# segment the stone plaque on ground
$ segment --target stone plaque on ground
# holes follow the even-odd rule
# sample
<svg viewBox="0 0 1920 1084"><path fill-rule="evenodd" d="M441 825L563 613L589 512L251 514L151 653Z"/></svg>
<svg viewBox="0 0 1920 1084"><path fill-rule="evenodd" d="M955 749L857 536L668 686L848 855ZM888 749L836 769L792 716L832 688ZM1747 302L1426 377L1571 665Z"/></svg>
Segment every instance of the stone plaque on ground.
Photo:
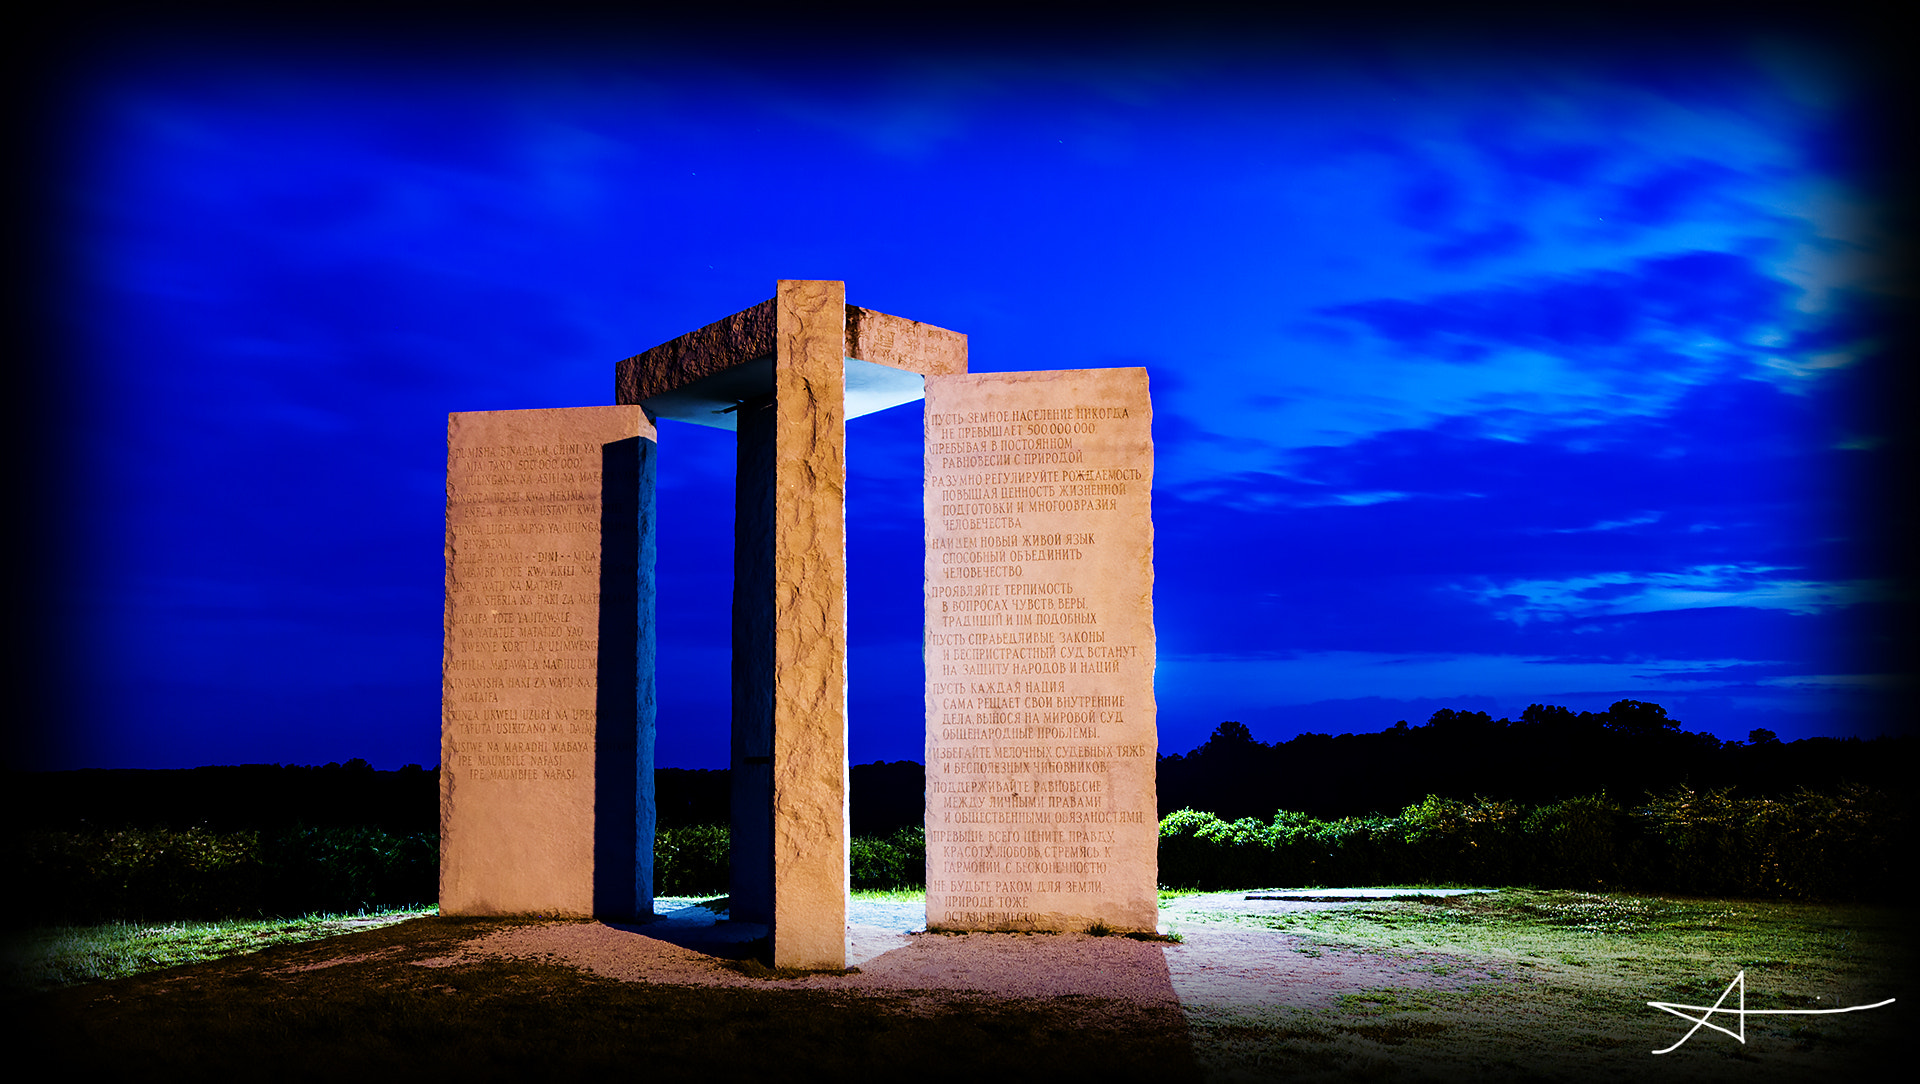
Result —
<svg viewBox="0 0 1920 1084"><path fill-rule="evenodd" d="M442 914L651 914L652 868L653 635L652 614L654 428L638 405L458 413L449 416L445 558L440 906Z"/></svg>
<svg viewBox="0 0 1920 1084"><path fill-rule="evenodd" d="M1147 370L1128 368L928 377L925 406L927 923L930 929L975 930L1154 930L1157 922L1156 726L1151 497L1153 462Z"/></svg>

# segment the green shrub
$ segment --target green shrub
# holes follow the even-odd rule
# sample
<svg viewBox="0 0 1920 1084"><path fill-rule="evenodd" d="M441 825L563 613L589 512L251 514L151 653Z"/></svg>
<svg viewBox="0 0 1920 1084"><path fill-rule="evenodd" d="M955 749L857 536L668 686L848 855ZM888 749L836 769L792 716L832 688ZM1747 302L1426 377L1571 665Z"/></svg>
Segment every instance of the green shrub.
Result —
<svg viewBox="0 0 1920 1084"><path fill-rule="evenodd" d="M215 833L201 828L184 829L45 831L26 834L13 842L19 850L9 864L22 873L28 891L14 894L15 916L21 920L87 923L118 917L160 919L183 917L227 917L221 912L257 908L262 887L258 869L258 835L252 832Z"/></svg>
<svg viewBox="0 0 1920 1084"><path fill-rule="evenodd" d="M1791 816L1777 844L1772 868L1781 893L1798 898L1845 899L1886 898L1905 890L1912 846L1908 818L1893 797L1863 786L1845 785L1829 795L1800 789L1789 802Z"/></svg>
<svg viewBox="0 0 1920 1084"><path fill-rule="evenodd" d="M696 896L723 895L729 891L730 835L726 825L696 825L657 829L654 848L654 893L661 896Z"/></svg>
<svg viewBox="0 0 1920 1084"><path fill-rule="evenodd" d="M1468 881L1494 883L1524 882L1535 879L1526 875L1532 867L1523 830L1525 812L1515 803L1476 797L1471 802L1430 796L1404 810L1401 817L1416 876L1423 881Z"/></svg>
<svg viewBox="0 0 1920 1084"><path fill-rule="evenodd" d="M431 834L399 835L374 827L316 828L298 826L271 832L160 828L34 832L15 839L9 864L21 872L31 891L14 894L12 912L16 921L86 923L114 920L150 921L235 918L402 906L431 902L437 895L437 838Z"/></svg>
<svg viewBox="0 0 1920 1084"><path fill-rule="evenodd" d="M1898 890L1911 836L1905 802L1865 787L1843 786L1831 793L1799 792L1790 798L1735 798L1728 790L1697 792L1682 786L1630 810L1603 792L1530 808L1504 800L1427 797L1395 817L1371 816L1325 821L1283 810L1265 824L1250 818L1227 822L1208 812L1185 809L1170 813L1159 825L1160 882L1170 888L1222 889L1279 886L1482 883L1589 889L1624 889L1775 898L1850 899L1886 898Z"/></svg>
<svg viewBox="0 0 1920 1084"><path fill-rule="evenodd" d="M718 895L728 892L730 832L725 824L658 829L655 841L655 894L665 896ZM904 889L924 886L925 860L924 830L917 826L901 828L888 837L855 837L850 844L850 878L853 889Z"/></svg>
<svg viewBox="0 0 1920 1084"><path fill-rule="evenodd" d="M431 833L397 834L372 826L322 827L298 826L267 831L214 832L204 828L44 831L12 837L4 858L30 889L12 894L8 918L19 924L243 918L403 907L432 903L438 896L438 838ZM722 895L728 891L729 831L723 824L660 829L655 838L655 892L659 895ZM860 889L906 889L924 886L925 844L922 828L903 828L887 837L852 840L851 883Z"/></svg>
<svg viewBox="0 0 1920 1084"><path fill-rule="evenodd" d="M374 826L316 827L299 825L261 835L260 862L266 883L263 904L266 912L281 914L351 911L432 903L438 896L438 837L433 833L396 834Z"/></svg>
<svg viewBox="0 0 1920 1084"><path fill-rule="evenodd" d="M1296 874L1283 878L1282 883L1313 885L1364 885L1404 881L1413 876L1403 818L1371 816L1342 818L1335 821L1310 821L1295 833L1291 851L1299 856Z"/></svg>
<svg viewBox="0 0 1920 1084"><path fill-rule="evenodd" d="M1736 798L1726 789L1698 792L1683 786L1649 801L1636 812L1660 847L1659 878L1677 890L1692 893L1796 898L1857 899L1884 897L1899 889L1910 838L1905 810L1889 796L1860 786L1845 785L1829 795L1801 789L1789 798Z"/></svg>
<svg viewBox="0 0 1920 1084"><path fill-rule="evenodd" d="M925 887L926 846L924 828L917 826L899 828L889 837L855 837L850 842L851 884L853 889L868 890L907 889Z"/></svg>
<svg viewBox="0 0 1920 1084"><path fill-rule="evenodd" d="M1544 886L1585 889L1597 889L1646 882L1644 849L1637 823L1626 809L1603 791L1596 795L1579 797L1537 807L1524 816L1521 829L1532 849L1531 880Z"/></svg>
<svg viewBox="0 0 1920 1084"><path fill-rule="evenodd" d="M1261 884L1270 864L1269 834L1264 826L1249 818L1227 823L1213 814L1187 809L1169 814L1159 826L1159 865L1161 882L1167 886L1185 888L1218 888Z"/></svg>

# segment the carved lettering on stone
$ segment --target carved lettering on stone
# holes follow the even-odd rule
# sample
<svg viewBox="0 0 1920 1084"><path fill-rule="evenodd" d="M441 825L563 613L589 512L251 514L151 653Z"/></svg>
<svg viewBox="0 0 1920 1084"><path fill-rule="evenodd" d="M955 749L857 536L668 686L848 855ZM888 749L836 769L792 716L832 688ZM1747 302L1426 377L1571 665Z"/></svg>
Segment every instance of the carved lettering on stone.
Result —
<svg viewBox="0 0 1920 1084"><path fill-rule="evenodd" d="M1144 368L935 376L927 379L925 514L928 926L955 930L1083 930L1098 922L1116 930L1154 930L1157 920L1156 719L1154 669L1151 405Z"/></svg>

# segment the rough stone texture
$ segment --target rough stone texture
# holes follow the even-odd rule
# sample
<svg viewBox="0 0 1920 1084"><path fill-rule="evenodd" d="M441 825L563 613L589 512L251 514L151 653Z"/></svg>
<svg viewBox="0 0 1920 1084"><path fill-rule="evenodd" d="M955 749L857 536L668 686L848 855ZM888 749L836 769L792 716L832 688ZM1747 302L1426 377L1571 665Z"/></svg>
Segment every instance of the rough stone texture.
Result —
<svg viewBox="0 0 1920 1084"><path fill-rule="evenodd" d="M653 511L654 429L637 406L460 413L449 415L441 780L441 912L445 914L643 915L651 910L653 815Z"/></svg>
<svg viewBox="0 0 1920 1084"><path fill-rule="evenodd" d="M635 404L715 375L723 371L775 353L777 299L773 298L616 363L616 403ZM967 346L965 334L863 308L845 305L844 356L928 375L953 375L966 373Z"/></svg>
<svg viewBox="0 0 1920 1084"><path fill-rule="evenodd" d="M776 327L774 300L768 300L615 364L616 403L637 404L656 395L679 388L738 365L773 353Z"/></svg>
<svg viewBox="0 0 1920 1084"><path fill-rule="evenodd" d="M1154 930L1157 888L1156 718L1154 670L1151 406L1144 368L929 377L926 403L927 927L962 930L1084 930L1097 923L1119 930Z"/></svg>
<svg viewBox="0 0 1920 1084"><path fill-rule="evenodd" d="M935 326L849 305L846 314L846 356L928 375L959 375L967 372L967 340L965 335Z"/></svg>
<svg viewBox="0 0 1920 1084"><path fill-rule="evenodd" d="M773 737L774 962L777 967L844 968L849 831L846 726L845 430L843 392L845 301L841 282L785 281L779 282L774 442L775 458L773 557L775 595Z"/></svg>

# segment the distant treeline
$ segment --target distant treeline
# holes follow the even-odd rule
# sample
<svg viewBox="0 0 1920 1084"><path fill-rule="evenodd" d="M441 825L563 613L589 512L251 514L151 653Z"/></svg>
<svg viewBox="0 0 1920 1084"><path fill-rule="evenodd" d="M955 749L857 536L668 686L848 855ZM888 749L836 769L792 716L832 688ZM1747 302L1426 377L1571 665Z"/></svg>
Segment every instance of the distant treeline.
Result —
<svg viewBox="0 0 1920 1084"><path fill-rule="evenodd" d="M1429 796L1465 800L1480 797L1541 805L1605 792L1625 801L1687 785L1700 790L1730 788L1736 797L1784 797L1803 787L1826 791L1851 782L1894 792L1911 789L1913 744L1909 737L1882 737L1870 740L1811 738L1785 743L1768 731L1756 728L1745 741L1722 742L1710 734L1687 732L1657 704L1623 699L1599 714L1533 704L1517 720L1446 709L1435 712L1423 726L1399 723L1383 732L1339 735L1302 734L1287 742L1259 743L1241 722L1222 722L1207 742L1185 755L1164 755L1158 761L1159 814L1185 809L1205 810L1230 821L1246 817L1269 818L1280 808L1322 818L1354 817L1400 810Z"/></svg>
<svg viewBox="0 0 1920 1084"><path fill-rule="evenodd" d="M8 786L16 808L15 823L30 828L76 830L142 827L203 828L215 831L274 830L301 825L312 827L373 826L395 834L439 833L437 772L413 764L395 771L380 771L358 758L322 766L255 764L174 769L91 769L71 771L9 773Z"/></svg>

